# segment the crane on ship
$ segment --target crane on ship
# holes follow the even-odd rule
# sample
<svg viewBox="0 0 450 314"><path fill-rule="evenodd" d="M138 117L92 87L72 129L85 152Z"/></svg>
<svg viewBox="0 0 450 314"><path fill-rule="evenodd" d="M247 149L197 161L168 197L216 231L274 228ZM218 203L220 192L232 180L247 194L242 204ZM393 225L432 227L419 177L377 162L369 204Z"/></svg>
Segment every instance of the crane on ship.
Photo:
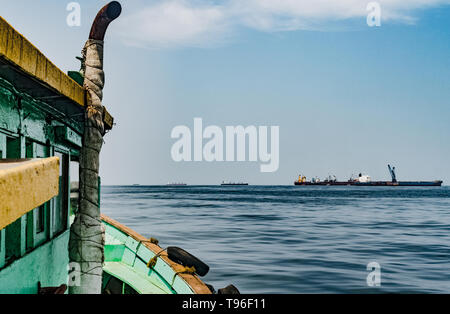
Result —
<svg viewBox="0 0 450 314"><path fill-rule="evenodd" d="M388 164L388 168L391 175L392 181L394 183L396 183L397 182L396 177L395 171L395 167L390 168L392 167Z"/></svg>

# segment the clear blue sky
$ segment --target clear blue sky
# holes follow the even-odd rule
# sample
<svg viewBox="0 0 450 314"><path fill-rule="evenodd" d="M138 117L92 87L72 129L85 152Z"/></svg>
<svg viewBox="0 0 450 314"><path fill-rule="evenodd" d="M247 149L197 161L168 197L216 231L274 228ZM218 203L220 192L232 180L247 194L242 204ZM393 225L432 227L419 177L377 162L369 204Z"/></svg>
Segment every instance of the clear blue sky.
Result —
<svg viewBox="0 0 450 314"><path fill-rule="evenodd" d="M444 179L444 184L450 183L450 1L428 0L401 1L395 0L379 1L382 9L382 27L368 27L366 23L366 1L343 0L339 1L250 1L140 1L122 1L123 15L109 29L106 40L105 63L106 81L104 103L115 118L117 125L106 137L101 159L101 174L103 184L164 184L170 181L181 181L193 184L216 184L224 180L245 180L252 184L291 184L298 174L323 177L332 174L343 180L360 172L369 174L375 179L388 179L387 162L396 165L398 180ZM177 125L193 126L193 117L202 117L204 125L216 125L223 128L228 125L280 125L280 168L275 173L259 173L259 163L242 162L238 163L176 162L171 160L170 149L175 141L170 138L171 129ZM12 1L0 0L2 16L29 39L63 71L78 69L80 65L74 57L79 55L96 12L106 1L81 0L81 27L69 27L66 23L68 1Z"/></svg>

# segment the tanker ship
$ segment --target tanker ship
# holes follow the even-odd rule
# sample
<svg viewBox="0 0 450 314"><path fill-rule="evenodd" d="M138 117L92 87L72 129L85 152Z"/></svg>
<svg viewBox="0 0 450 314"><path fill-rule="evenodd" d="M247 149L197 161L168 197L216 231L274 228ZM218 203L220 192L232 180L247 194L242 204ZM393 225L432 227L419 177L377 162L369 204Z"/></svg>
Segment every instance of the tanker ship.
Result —
<svg viewBox="0 0 450 314"><path fill-rule="evenodd" d="M347 181L338 181L335 176L328 176L325 180L321 181L320 179L316 178L311 179L311 181L307 181L305 176L299 175L298 180L294 182L294 185L317 186L441 186L443 182L442 180L426 181L397 181L395 172L395 168L388 165L388 169L390 173L391 177L391 181L372 181L370 175L364 175L360 173L356 179L352 177Z"/></svg>

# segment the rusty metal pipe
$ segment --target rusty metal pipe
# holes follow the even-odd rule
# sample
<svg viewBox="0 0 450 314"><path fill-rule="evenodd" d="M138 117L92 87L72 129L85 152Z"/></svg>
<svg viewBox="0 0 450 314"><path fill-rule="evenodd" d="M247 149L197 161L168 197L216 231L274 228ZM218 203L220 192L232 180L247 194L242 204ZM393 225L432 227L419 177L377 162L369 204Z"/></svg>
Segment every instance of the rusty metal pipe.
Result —
<svg viewBox="0 0 450 314"><path fill-rule="evenodd" d="M89 35L89 39L101 40L103 41L107 29L110 23L118 17L120 16L122 9L120 3L116 1L113 1L103 7L98 13L92 25L91 30Z"/></svg>

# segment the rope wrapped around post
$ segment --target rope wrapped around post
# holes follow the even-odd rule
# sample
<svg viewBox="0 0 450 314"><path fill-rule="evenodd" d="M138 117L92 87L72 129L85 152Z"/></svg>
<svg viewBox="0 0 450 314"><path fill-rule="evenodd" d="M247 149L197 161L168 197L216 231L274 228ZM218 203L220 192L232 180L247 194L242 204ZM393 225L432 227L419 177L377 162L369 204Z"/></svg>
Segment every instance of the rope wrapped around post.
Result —
<svg viewBox="0 0 450 314"><path fill-rule="evenodd" d="M101 294L104 254L104 230L101 223L99 203L99 156L103 143L103 136L105 132L103 121L104 108L102 104L104 82L105 78L103 70L103 51L104 45L103 38L109 23L121 14L121 6L117 1L113 1L100 10L92 26L89 38L82 51L83 58L82 69L84 73L84 87L89 96L85 112L83 143L80 154L79 177L79 204L75 219L71 227L69 245L69 262L78 264L78 269L71 273L71 276L79 276L80 286L69 286L69 294Z"/></svg>
<svg viewBox="0 0 450 314"><path fill-rule="evenodd" d="M88 125L84 126L88 128L94 127L98 129L102 136L105 134L103 122L103 105L102 107L103 92L105 77L103 69L103 48L104 42L101 40L89 39L84 46L82 53L84 61L84 87L89 95L90 96L86 111Z"/></svg>

